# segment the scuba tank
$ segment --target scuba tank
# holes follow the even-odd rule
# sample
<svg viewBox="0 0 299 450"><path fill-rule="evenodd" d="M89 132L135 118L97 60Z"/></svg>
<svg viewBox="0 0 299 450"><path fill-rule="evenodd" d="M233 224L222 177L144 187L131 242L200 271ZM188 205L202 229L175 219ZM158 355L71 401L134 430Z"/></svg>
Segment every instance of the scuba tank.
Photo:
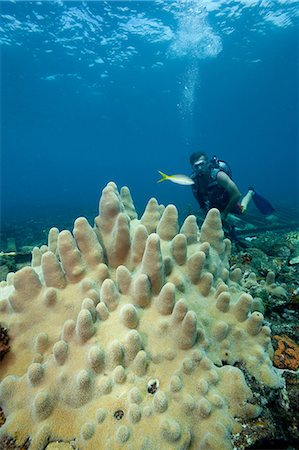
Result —
<svg viewBox="0 0 299 450"><path fill-rule="evenodd" d="M229 165L226 161L218 159L218 158L215 154L210 161L211 167L213 169L217 169L225 172L230 178L232 177L232 173L231 169Z"/></svg>

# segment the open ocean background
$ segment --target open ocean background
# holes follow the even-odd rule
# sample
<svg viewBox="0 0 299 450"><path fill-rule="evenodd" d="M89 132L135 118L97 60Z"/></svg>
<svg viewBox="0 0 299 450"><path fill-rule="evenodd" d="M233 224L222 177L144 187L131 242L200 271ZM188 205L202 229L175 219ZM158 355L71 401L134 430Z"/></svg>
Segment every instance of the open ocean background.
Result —
<svg viewBox="0 0 299 450"><path fill-rule="evenodd" d="M168 174L181 173L190 174L189 154L199 149L225 160L231 165L234 179L244 195L251 184L275 206L299 208L298 69L298 1L210 0L160 1L84 1L1 1L1 218L2 227L9 228L10 223L37 220L59 227L60 216L72 219L85 214L97 215L99 197L106 183L113 179L119 187L129 186L137 211L141 214L148 200L154 196L162 204L174 203L182 215L199 210L190 188L167 182L157 184L159 169Z"/></svg>

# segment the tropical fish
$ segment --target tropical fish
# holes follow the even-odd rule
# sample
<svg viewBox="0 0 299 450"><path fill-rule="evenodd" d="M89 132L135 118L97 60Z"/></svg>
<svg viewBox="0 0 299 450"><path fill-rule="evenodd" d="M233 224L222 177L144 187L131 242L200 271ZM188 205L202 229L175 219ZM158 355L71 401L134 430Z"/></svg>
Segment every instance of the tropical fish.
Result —
<svg viewBox="0 0 299 450"><path fill-rule="evenodd" d="M163 177L156 182L161 182L167 180L168 180L174 183L182 185L190 185L194 184L194 181L189 177L183 174L167 175L164 173L160 171L157 172Z"/></svg>

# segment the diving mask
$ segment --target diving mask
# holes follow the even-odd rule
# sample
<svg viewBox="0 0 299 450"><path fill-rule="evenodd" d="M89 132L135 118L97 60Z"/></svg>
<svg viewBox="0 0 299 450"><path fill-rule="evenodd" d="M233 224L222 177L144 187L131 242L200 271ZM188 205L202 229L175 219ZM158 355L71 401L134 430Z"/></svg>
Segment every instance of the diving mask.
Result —
<svg viewBox="0 0 299 450"><path fill-rule="evenodd" d="M195 162L194 162L193 166L196 173L202 173L204 170L206 166L207 162L207 161L203 159L200 159Z"/></svg>

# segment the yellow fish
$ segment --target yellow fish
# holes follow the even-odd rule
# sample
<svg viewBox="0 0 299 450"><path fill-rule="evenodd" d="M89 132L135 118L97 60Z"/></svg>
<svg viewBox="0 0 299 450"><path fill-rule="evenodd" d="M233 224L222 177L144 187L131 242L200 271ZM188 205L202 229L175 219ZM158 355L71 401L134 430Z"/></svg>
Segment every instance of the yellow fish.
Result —
<svg viewBox="0 0 299 450"><path fill-rule="evenodd" d="M158 183L164 181L168 180L174 183L182 185L190 185L194 184L194 181L189 177L183 174L167 175L164 173L160 171L158 171L162 178L157 181Z"/></svg>

